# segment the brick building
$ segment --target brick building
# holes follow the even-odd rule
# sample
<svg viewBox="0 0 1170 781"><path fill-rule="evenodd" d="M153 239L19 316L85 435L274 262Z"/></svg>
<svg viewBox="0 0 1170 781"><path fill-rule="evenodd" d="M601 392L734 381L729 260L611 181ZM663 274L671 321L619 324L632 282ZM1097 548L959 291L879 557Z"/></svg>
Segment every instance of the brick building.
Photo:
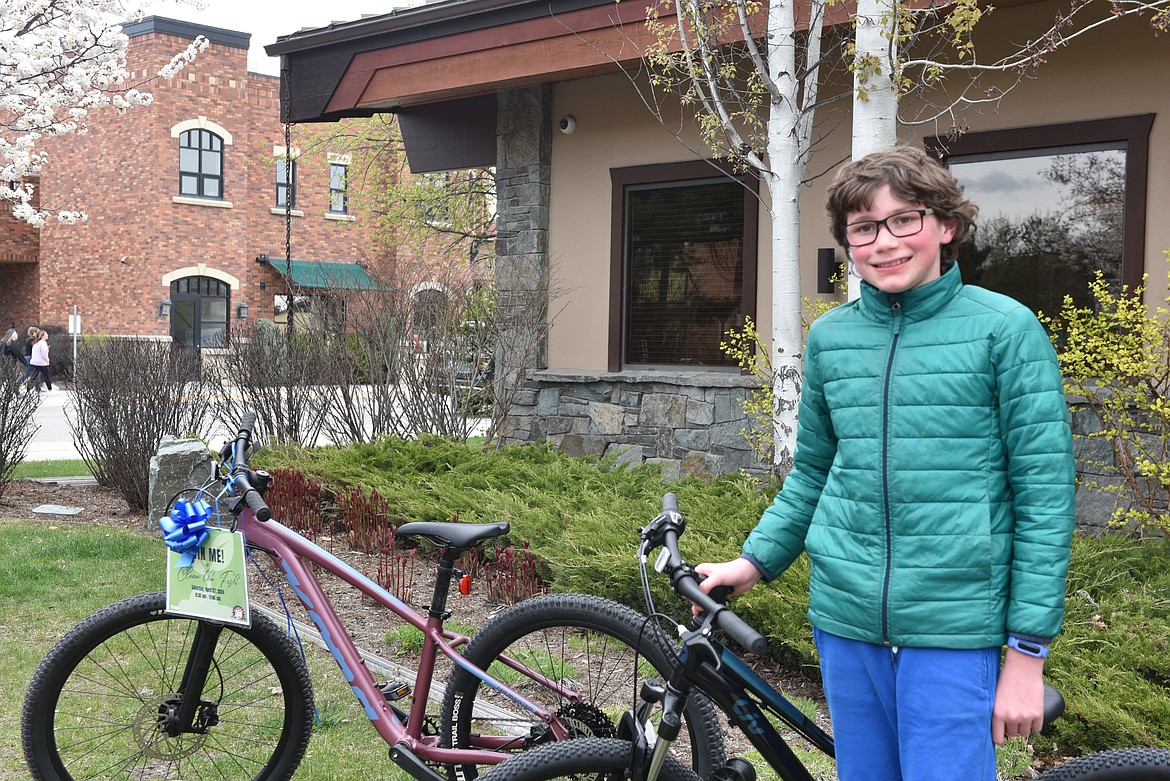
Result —
<svg viewBox="0 0 1170 781"><path fill-rule="evenodd" d="M291 271L302 286L365 284L368 272L392 270L393 250L374 250L373 223L349 189L351 157L330 141L346 128L335 126L295 126L292 139L292 188L285 181L285 135L280 118L278 78L246 71L249 34L151 16L123 28L130 39L126 70L152 94L155 102L120 115L110 110L92 115L88 134L46 141L49 159L40 176L38 196L42 205L86 211L89 220L73 225L49 223L39 232L13 219L6 208L0 212L0 326L65 326L75 306L85 334L163 336L191 346L214 347L222 330L243 319L273 318L287 288L281 270ZM150 81L162 66L201 33L211 45L173 79ZM291 192L292 265L286 263L286 207Z"/></svg>

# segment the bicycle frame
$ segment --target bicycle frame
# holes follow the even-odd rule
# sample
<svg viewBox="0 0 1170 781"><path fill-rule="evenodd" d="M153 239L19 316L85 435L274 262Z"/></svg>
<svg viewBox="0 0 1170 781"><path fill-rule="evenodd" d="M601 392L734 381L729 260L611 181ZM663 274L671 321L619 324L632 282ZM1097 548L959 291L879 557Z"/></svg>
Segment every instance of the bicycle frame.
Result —
<svg viewBox="0 0 1170 781"><path fill-rule="evenodd" d="M699 608L693 627L682 631L681 665L676 667L665 687L643 688L643 701L622 724L634 744L632 779L657 779L670 740L677 734L677 715L695 687L707 695L729 717L730 723L742 732L783 781L813 781L812 776L765 715L764 709L775 715L831 758L836 756L832 738L734 654L714 639L713 630L720 627L745 648L759 652L767 645L763 637L722 604L726 594L718 599L702 591L694 569L684 561L678 549L678 539L685 526L674 493L663 496L663 512L641 530L642 543L639 549L639 561L648 613L655 614L647 577L650 550L662 546L653 569L670 575L673 590ZM659 735L653 741L648 737L647 720L654 703L661 703L663 711Z"/></svg>
<svg viewBox="0 0 1170 781"><path fill-rule="evenodd" d="M791 702L754 672L743 660L725 648L721 648L719 669L704 660L689 673L690 682L710 697L729 718L732 725L740 730L784 781L813 781L812 777L784 739L777 732L757 703L757 699L770 712L777 716L829 757L834 757L833 739L799 710Z"/></svg>
<svg viewBox="0 0 1170 781"><path fill-rule="evenodd" d="M425 619L419 612L340 559L275 520L260 521L250 508L243 508L235 528L243 533L249 551L262 550L278 564L291 588L322 635L325 644L375 729L391 748L391 758L419 781L447 780L424 762L459 764L497 764L512 755L499 750L516 738L483 736L477 749L454 749L439 747L439 736L422 734L431 679L439 651L548 725L558 740L565 739L569 732L556 717L468 661L455 650L469 641L469 637L443 628L444 609L442 604L434 604ZM398 718L372 676L307 562L320 566L423 632L424 636L413 699L406 723ZM500 661L572 701L580 701L580 695L562 687L513 660L500 657ZM454 553L445 573L441 562L436 582L435 601L445 603ZM198 683L206 674L207 662L200 665L198 648L194 649L187 668L197 673L190 681L195 690L203 689ZM199 700L186 698L195 708ZM212 648L208 647L204 655L209 658ZM203 677L196 672L202 665Z"/></svg>

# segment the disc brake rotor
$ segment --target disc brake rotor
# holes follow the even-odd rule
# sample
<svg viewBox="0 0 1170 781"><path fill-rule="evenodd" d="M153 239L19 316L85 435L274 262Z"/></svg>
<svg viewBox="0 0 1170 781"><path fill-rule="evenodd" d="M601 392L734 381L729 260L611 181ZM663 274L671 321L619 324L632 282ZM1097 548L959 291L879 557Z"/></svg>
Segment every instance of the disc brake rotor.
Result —
<svg viewBox="0 0 1170 781"><path fill-rule="evenodd" d="M181 699L180 694L168 693L159 698L144 703L136 715L133 726L134 738L143 755L155 760L172 761L188 757L200 750L206 739L206 734L184 733L177 737L169 737L166 732L166 725L172 711Z"/></svg>

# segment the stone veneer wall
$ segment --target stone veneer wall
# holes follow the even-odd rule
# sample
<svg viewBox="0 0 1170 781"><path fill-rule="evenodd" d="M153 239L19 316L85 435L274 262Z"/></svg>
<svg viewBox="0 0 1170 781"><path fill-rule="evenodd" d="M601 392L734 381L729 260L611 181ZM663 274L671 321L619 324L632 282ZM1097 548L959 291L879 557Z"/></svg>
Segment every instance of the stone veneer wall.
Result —
<svg viewBox="0 0 1170 781"><path fill-rule="evenodd" d="M665 481L674 481L685 475L710 476L740 471L759 476L768 476L772 465L759 462L744 436L748 424L742 409L743 398L755 385L754 378L730 373L700 372L629 371L616 373L546 370L533 372L517 396L502 434L505 443L547 442L572 456L615 457L618 464L663 463ZM1096 486L1115 485L1121 482L1111 468L1116 459L1108 442L1086 436L1100 427L1084 404L1069 400L1077 466L1076 520L1079 529L1094 533L1106 531L1113 509L1125 500Z"/></svg>
<svg viewBox="0 0 1170 781"><path fill-rule="evenodd" d="M1070 399L1070 407L1078 483L1076 501L1077 526L1085 531L1097 533L1109 530L1109 523L1115 509L1122 508L1127 509L1137 503L1125 499L1125 495L1102 489L1120 487L1123 483L1116 470L1117 456L1110 441L1100 437L1090 436L1102 430L1098 420L1084 399ZM1164 439L1169 434L1152 432L1146 434L1148 451L1156 453L1162 451L1165 445Z"/></svg>
<svg viewBox="0 0 1170 781"><path fill-rule="evenodd" d="M664 463L667 481L686 474L709 476L741 471L763 476L771 469L756 458L744 436L747 424L742 408L743 397L754 385L754 378L726 372L702 372L628 371L618 373L547 370L533 372L517 396L503 434L505 442L534 442L544 440L575 456L613 456L619 464Z"/></svg>
<svg viewBox="0 0 1170 781"><path fill-rule="evenodd" d="M494 278L497 314L512 333L500 341L496 363L497 367L516 367L513 372L545 367L547 363L547 307L549 271L549 206L551 183L551 94L548 84L499 91L497 97L497 230ZM501 381L511 383L512 377L500 377Z"/></svg>

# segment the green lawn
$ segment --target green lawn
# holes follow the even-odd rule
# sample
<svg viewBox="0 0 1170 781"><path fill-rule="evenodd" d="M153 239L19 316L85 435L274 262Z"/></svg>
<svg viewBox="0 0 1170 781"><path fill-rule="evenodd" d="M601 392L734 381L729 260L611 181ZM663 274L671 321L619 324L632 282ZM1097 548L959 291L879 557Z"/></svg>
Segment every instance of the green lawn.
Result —
<svg viewBox="0 0 1170 781"><path fill-rule="evenodd" d="M164 587L164 546L155 538L136 531L111 527L0 520L0 660L0 692L4 693L5 706L0 709L0 781L25 781L28 777L20 742L20 716L24 695L35 668L58 637L91 612L123 597ZM374 778L407 779L389 762L387 748L365 718L331 658L314 647L307 647L320 720L296 778L365 781Z"/></svg>
<svg viewBox="0 0 1170 781"><path fill-rule="evenodd" d="M14 468L13 478L21 479L87 476L92 473L85 461L80 459L64 459L62 460L36 461L23 461Z"/></svg>

